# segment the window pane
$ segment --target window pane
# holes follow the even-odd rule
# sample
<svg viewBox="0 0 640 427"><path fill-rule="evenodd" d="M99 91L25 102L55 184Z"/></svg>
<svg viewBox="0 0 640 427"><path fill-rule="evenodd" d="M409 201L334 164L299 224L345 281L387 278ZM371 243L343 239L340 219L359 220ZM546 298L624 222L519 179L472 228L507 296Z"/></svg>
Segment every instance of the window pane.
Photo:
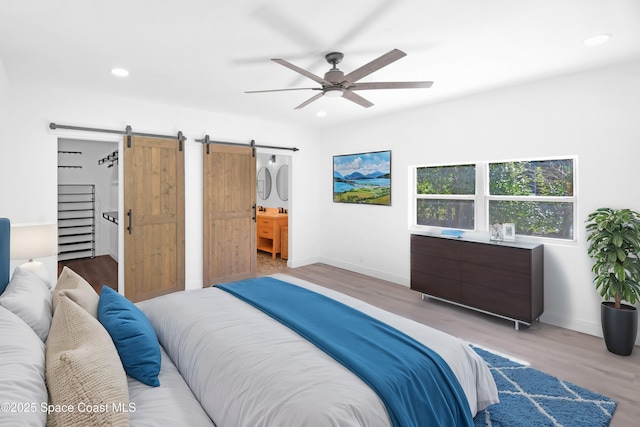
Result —
<svg viewBox="0 0 640 427"><path fill-rule="evenodd" d="M430 199L417 199L417 225L423 225L463 229L470 230L474 229L474 201L470 200L452 200Z"/></svg>
<svg viewBox="0 0 640 427"><path fill-rule="evenodd" d="M560 160L532 161L496 163L490 163L489 182L491 195L548 196L573 196L573 159L562 159Z"/></svg>
<svg viewBox="0 0 640 427"><path fill-rule="evenodd" d="M475 165L456 165L452 166L421 167L417 168L417 194L465 195L471 195L475 194Z"/></svg>
<svg viewBox="0 0 640 427"><path fill-rule="evenodd" d="M573 204L564 202L509 201L489 201L489 224L500 223L514 223L516 228L516 234L534 236L565 239L573 240Z"/></svg>

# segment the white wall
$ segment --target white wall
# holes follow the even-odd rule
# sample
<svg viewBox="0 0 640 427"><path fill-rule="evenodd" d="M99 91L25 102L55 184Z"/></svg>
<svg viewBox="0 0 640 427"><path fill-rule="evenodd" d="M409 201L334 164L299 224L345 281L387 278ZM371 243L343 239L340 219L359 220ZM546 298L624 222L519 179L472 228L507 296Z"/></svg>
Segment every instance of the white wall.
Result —
<svg viewBox="0 0 640 427"><path fill-rule="evenodd" d="M640 61L615 67L567 76L472 96L402 113L325 130L322 134L322 150L319 157L323 179L319 198L321 202L322 258L324 262L408 285L410 277L408 219L410 182L408 171L411 165L448 163L577 155L578 219L575 225L578 240L576 244L560 245L545 244L545 311L541 321L600 336L600 298L592 283L591 262L586 253L584 225L587 214L601 206L640 210L640 192L638 188L638 165L640 150L640 127L637 123L640 108ZM392 207L332 204L331 162L332 155L392 149Z"/></svg>
<svg viewBox="0 0 640 427"><path fill-rule="evenodd" d="M318 214L315 182L303 178L317 169L317 133L303 128L260 120L122 98L102 94L10 83L9 88L9 106L7 140L15 143L3 145L2 155L8 159L4 177L12 177L1 198L0 213L15 222L57 222L57 141L59 137L114 141L114 136L72 131L49 130L50 123L123 130L129 123L134 131L163 134L176 134L180 130L188 139L185 144L186 250L186 288L202 287L202 145L193 140L208 134L215 140L248 143L252 138L259 144L301 148L293 156L291 171L293 185L290 202L290 265L301 265L319 260L316 246ZM56 273L55 256L44 261L53 277Z"/></svg>

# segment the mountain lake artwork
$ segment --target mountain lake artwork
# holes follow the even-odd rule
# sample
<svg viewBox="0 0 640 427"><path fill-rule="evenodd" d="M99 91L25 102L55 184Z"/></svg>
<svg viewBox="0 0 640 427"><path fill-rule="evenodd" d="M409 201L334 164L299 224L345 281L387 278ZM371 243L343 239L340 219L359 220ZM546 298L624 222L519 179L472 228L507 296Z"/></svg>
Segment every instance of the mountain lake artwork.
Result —
<svg viewBox="0 0 640 427"><path fill-rule="evenodd" d="M391 205L391 151L372 152L344 155L337 155L333 157L334 168L333 183L333 201L340 203L354 203L358 204Z"/></svg>

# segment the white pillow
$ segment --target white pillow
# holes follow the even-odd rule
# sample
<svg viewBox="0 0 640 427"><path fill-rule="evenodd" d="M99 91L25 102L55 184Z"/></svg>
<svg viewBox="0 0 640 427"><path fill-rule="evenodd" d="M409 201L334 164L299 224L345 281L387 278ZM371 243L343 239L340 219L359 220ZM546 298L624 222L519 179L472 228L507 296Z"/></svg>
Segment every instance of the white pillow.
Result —
<svg viewBox="0 0 640 427"><path fill-rule="evenodd" d="M42 262L36 261L31 261L20 265L21 269L29 271L33 273L37 276L44 282L46 283L49 288L52 288L52 283L48 271Z"/></svg>
<svg viewBox="0 0 640 427"><path fill-rule="evenodd" d="M2 295L0 295L0 304L15 314L31 327L40 338L45 341L48 335L51 324L52 316L52 294L47 284L31 272L18 267L14 271L12 278Z"/></svg>
<svg viewBox="0 0 640 427"><path fill-rule="evenodd" d="M43 403L45 408L48 400L45 379L45 345L30 327L16 315L3 307L0 308L0 403L15 405L16 412L0 410L0 426L44 426L47 418L46 413L41 411Z"/></svg>

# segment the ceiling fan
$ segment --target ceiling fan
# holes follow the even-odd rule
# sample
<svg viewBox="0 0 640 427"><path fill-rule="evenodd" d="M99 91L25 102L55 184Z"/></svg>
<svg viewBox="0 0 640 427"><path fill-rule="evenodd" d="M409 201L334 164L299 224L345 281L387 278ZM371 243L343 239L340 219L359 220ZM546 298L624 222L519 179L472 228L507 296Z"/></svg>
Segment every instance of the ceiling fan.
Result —
<svg viewBox="0 0 640 427"><path fill-rule="evenodd" d="M359 80L405 56L407 54L395 48L389 52L345 75L337 66L344 57L343 53L337 52L332 52L325 55L326 61L333 66L322 78L308 71L294 65L283 59L273 59L271 60L317 82L322 87L304 88L295 88L249 91L244 93L257 93L302 90L313 90L322 91L294 108L299 110L323 96L334 97L343 97L366 108L375 105L353 91L363 90L386 89L425 88L432 87L433 81L411 82L366 82L358 83Z"/></svg>

